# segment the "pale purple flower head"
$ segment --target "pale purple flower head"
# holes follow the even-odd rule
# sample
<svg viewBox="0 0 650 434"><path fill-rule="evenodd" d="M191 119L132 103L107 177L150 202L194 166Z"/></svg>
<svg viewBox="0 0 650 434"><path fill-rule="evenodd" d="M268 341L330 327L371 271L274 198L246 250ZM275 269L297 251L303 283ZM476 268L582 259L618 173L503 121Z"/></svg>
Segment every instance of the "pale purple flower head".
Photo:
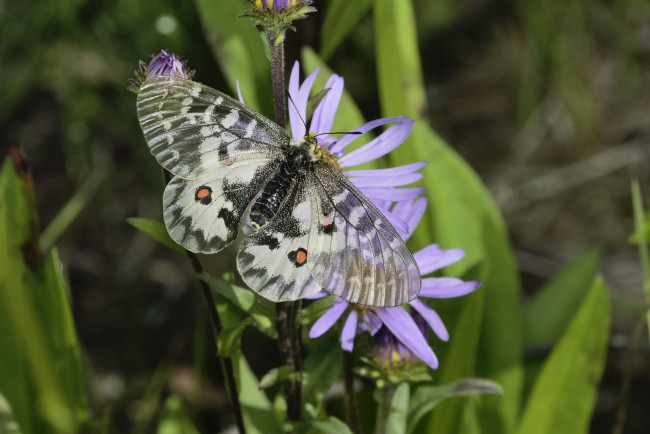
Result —
<svg viewBox="0 0 650 434"><path fill-rule="evenodd" d="M404 117L396 117L382 118L365 123L339 138L330 134L343 90L344 82L343 78L335 74L330 76L325 86L329 90L316 108L307 127L304 123L307 119L307 107L311 90L320 69L315 69L301 84L299 78L300 69L297 61L292 70L289 83L289 116L292 136L294 141L298 141L311 132L316 134L318 145L331 154L343 172L361 191L379 207L403 239L409 232L408 224L396 212L398 206L392 207L393 202L411 201L424 193L426 189L419 187L398 188L423 178L417 171L426 165L426 161L393 168L372 170L349 170L349 168L380 158L400 146L411 132L414 121ZM346 154L346 147L366 133L378 127L392 124L375 138L363 146ZM416 208L423 212L424 208L421 203Z"/></svg>
<svg viewBox="0 0 650 434"><path fill-rule="evenodd" d="M344 313L348 312L341 336L342 348L347 351L352 351L356 334L368 331L373 335L385 328L389 332L411 352L435 370L438 366L438 360L413 317L403 307L379 308L352 305L344 300L336 299L329 310L324 313L313 325L309 334L312 339L320 336L332 327ZM465 295L480 287L481 282L475 281L466 282L453 277L425 277L422 281L422 288L419 297L409 302L412 311L421 317L432 330L437 337L448 342L449 334L439 315L420 298L450 298ZM439 246L432 244L415 253L414 257L423 276L456 262L464 256L464 251L459 249L442 250ZM426 206L426 199L422 198L416 201L399 202L392 207L392 212L396 218L402 219L410 230L404 236L405 241L409 238L421 218ZM312 298L323 297L330 294L322 292Z"/></svg>
<svg viewBox="0 0 650 434"><path fill-rule="evenodd" d="M157 76L168 76L172 75L188 79L191 78L192 72L188 73L186 61L182 60L182 56L178 56L173 53L168 53L167 50L161 50L161 52L149 60L145 73L145 77L149 78Z"/></svg>
<svg viewBox="0 0 650 434"><path fill-rule="evenodd" d="M126 88L137 94L141 85L146 79L158 76L173 75L187 79L192 79L194 75L195 71L188 69L186 60L179 56L173 53L168 53L168 50L162 50L156 55L150 55L145 63L140 59L138 68L135 72L136 79L129 79L130 85Z"/></svg>
<svg viewBox="0 0 650 434"><path fill-rule="evenodd" d="M262 9L266 9L276 11L286 10L294 6L304 3L304 1L296 0L255 0L254 4L257 8Z"/></svg>

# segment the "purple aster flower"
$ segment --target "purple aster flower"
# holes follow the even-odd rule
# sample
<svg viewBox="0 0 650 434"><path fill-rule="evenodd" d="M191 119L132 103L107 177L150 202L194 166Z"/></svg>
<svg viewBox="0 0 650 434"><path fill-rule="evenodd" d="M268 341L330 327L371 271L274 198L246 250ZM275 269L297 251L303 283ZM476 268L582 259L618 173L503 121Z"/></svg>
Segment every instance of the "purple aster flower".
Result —
<svg viewBox="0 0 650 434"><path fill-rule="evenodd" d="M421 332L415 320L403 307L377 308L353 305L341 299L336 299L329 310L324 313L313 325L309 334L310 338L315 338L323 334L332 327L345 312L349 312L344 324L341 337L343 350L352 351L355 335L368 330L374 336L384 327L413 354L435 369L438 367L438 361L426 338ZM419 298L448 298L466 295L479 287L482 282L474 281L466 282L456 278L446 277L427 277L422 280L422 289L419 297L409 302L411 307L426 323L441 340L448 341L449 334L438 313ZM422 275L428 274L460 260L464 255L464 251L459 249L442 250L434 243L413 254ZM419 222L426 207L426 198L421 198L416 201L399 202L391 206L391 212L396 218L401 219L409 229L404 235L404 241L408 239ZM312 298L319 298L330 294L323 291ZM384 205L390 207L390 203Z"/></svg>
<svg viewBox="0 0 650 434"><path fill-rule="evenodd" d="M408 225L396 212L385 199L389 197L394 201L410 201L422 195L426 189L419 187L398 188L421 179L423 175L417 171L426 165L426 161L393 168L370 170L349 170L349 168L380 158L401 145L411 132L414 121L404 117L391 117L374 120L354 129L340 138L330 135L331 130L342 94L344 83L343 78L335 74L329 77L325 86L329 90L315 110L308 126L303 123L307 116L307 106L310 93L319 70L313 71L301 84L299 80L299 63L295 62L289 82L289 114L292 137L294 141L299 141L309 133L315 134L319 146L330 156L332 160L359 189L381 209L394 227L403 238L409 231ZM346 154L346 147L364 134L378 127L389 124L393 124L364 146ZM422 213L425 208L418 206Z"/></svg>
<svg viewBox="0 0 650 434"><path fill-rule="evenodd" d="M303 1L295 0L255 0L254 4L257 8L262 9L266 9L275 11L286 10L294 6L304 3Z"/></svg>
<svg viewBox="0 0 650 434"><path fill-rule="evenodd" d="M173 75L188 79L192 79L194 75L195 71L188 70L187 65L187 61L182 59L182 57L172 53L168 53L166 49L155 55L149 55L147 62L139 61L139 69L135 71L136 79L129 79L130 85L128 89L137 93L141 84L147 79L152 77L164 75Z"/></svg>

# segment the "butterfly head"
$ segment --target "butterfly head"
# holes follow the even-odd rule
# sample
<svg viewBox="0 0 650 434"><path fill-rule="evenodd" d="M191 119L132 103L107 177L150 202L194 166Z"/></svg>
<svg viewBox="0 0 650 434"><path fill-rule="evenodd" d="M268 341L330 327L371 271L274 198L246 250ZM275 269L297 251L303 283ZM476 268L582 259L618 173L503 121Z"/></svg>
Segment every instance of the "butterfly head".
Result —
<svg viewBox="0 0 650 434"><path fill-rule="evenodd" d="M299 146L303 146L307 148L313 162L314 161L323 160L331 164L340 171L342 170L338 162L338 156L328 151L325 147L318 145L316 137L316 133L312 132L311 133L295 144L295 145Z"/></svg>

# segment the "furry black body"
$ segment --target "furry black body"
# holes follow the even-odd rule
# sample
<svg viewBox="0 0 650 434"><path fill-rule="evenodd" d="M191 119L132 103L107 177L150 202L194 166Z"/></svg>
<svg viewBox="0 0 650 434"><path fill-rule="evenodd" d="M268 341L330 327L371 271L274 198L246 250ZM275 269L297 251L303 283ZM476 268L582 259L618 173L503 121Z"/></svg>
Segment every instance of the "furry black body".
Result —
<svg viewBox="0 0 650 434"><path fill-rule="evenodd" d="M303 145L301 146L290 146L287 150L285 159L281 163L279 169L271 178L260 195L253 204L250 211L250 220L259 227L263 226L275 216L286 197L290 189L300 174L308 170L312 160L307 146Z"/></svg>

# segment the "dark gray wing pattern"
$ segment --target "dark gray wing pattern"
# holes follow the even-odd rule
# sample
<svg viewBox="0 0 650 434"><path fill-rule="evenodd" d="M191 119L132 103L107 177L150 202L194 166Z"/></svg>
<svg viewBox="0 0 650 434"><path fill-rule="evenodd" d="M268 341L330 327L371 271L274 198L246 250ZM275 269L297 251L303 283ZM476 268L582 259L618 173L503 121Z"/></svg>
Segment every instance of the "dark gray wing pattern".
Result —
<svg viewBox="0 0 650 434"><path fill-rule="evenodd" d="M247 159L256 160L265 158L272 159L280 155L280 147L291 142L288 134L276 124L227 95L199 83L174 76L159 76L147 80L142 84L137 100L137 111L140 124L151 152L162 166L177 176L188 179L196 179L226 163Z"/></svg>

